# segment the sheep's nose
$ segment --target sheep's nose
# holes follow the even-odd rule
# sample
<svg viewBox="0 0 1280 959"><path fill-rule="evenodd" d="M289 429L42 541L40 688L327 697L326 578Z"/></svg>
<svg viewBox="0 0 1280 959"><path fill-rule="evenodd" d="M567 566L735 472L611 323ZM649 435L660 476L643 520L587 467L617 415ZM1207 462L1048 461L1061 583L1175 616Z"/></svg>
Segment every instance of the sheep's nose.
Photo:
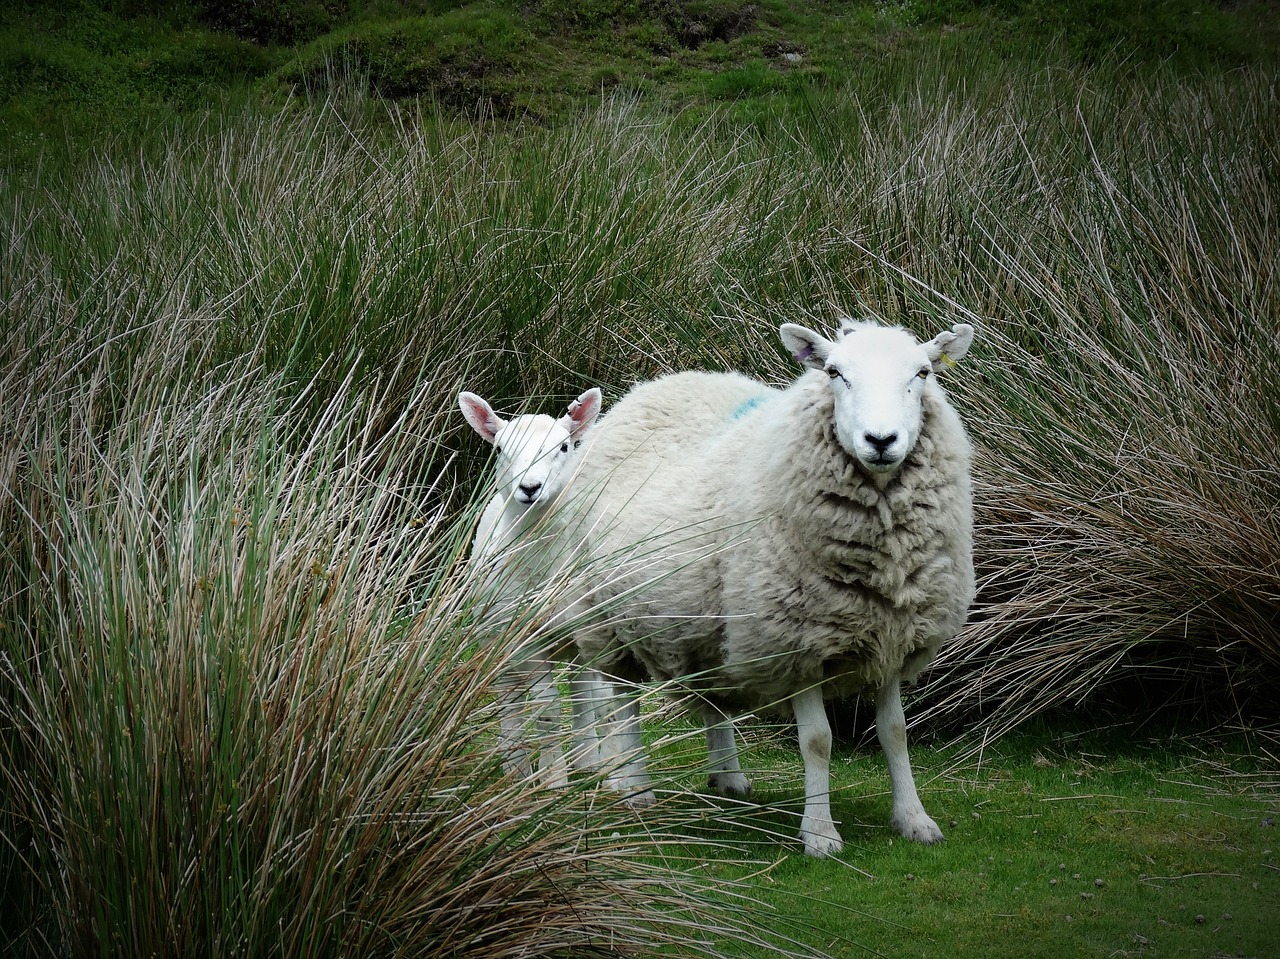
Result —
<svg viewBox="0 0 1280 959"><path fill-rule="evenodd" d="M527 498L531 500L537 496L541 489L543 484L541 482L530 484L521 483L519 487L520 492Z"/></svg>
<svg viewBox="0 0 1280 959"><path fill-rule="evenodd" d="M875 434L868 432L863 434L865 441L875 449L878 453L882 454L886 452L888 448L896 442L898 438L896 433L891 433L884 435Z"/></svg>

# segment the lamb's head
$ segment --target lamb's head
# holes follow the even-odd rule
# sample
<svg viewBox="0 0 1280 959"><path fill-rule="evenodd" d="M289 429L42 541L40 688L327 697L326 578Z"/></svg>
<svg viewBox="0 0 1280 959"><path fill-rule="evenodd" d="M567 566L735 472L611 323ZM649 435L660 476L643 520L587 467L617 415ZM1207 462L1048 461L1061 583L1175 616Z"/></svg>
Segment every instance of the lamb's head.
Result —
<svg viewBox="0 0 1280 959"><path fill-rule="evenodd" d="M923 398L928 391L939 389L933 382L934 374L967 352L974 336L973 326L961 323L922 344L907 330L846 320L835 342L798 324L783 324L780 331L785 347L804 365L823 372L831 379L836 433L843 448L873 474L888 475L896 471L915 446L921 430Z"/></svg>
<svg viewBox="0 0 1280 959"><path fill-rule="evenodd" d="M544 414L525 414L506 420L498 416L487 401L473 393L462 391L458 397L459 405L468 423L497 450L497 474L498 492L507 500L525 507L538 503L548 503L560 493L572 474L577 451L600 411L603 395L597 387L582 394L570 405L566 414L558 419Z"/></svg>

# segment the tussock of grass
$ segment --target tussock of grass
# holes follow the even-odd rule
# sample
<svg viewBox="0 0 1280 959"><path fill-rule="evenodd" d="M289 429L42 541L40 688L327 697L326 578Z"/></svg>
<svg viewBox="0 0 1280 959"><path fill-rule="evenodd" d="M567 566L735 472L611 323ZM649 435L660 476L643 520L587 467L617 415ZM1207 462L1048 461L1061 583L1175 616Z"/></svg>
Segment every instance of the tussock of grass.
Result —
<svg viewBox="0 0 1280 959"><path fill-rule="evenodd" d="M981 260L1001 278L1001 288L981 290L989 347L978 384L961 386L980 445L980 560L986 572L978 616L930 686L942 708L984 700L1005 722L1060 703L1084 702L1109 682L1136 674L1200 698L1226 695L1230 700L1199 704L1210 713L1250 712L1262 704L1248 701L1280 664L1280 578L1279 471L1274 461L1280 415L1272 387L1280 372L1272 331L1280 309L1271 259L1276 233L1271 147L1221 120L1226 113L1250 117L1262 102L1239 89L1208 85L1195 96L1170 98L1162 115L1144 99L1113 107L1135 125L1121 134L1081 115L1077 127L1082 166L1070 179L1036 168L1046 221L983 224Z"/></svg>
<svg viewBox="0 0 1280 959"><path fill-rule="evenodd" d="M5 857L22 923L6 926L6 946L21 954L105 951L170 954L546 956L648 954L674 942L693 954L721 955L764 935L699 880L651 854L670 841L660 814L637 836L635 818L587 782L570 790L542 790L504 774L494 732L491 682L523 637L476 627L476 605L486 601L459 565L469 529L421 506L428 479L414 463L432 414L410 404L382 431L373 427L388 412L375 384L356 391L349 380L319 398L314 384L290 397L280 379L242 365L223 368L209 388L175 389L185 343L159 335L136 356L124 403L102 424L91 413L112 399L110 379L73 358L41 367L49 389L9 415L10 488L22 494L7 502L4 579L5 627L0 657Z"/></svg>

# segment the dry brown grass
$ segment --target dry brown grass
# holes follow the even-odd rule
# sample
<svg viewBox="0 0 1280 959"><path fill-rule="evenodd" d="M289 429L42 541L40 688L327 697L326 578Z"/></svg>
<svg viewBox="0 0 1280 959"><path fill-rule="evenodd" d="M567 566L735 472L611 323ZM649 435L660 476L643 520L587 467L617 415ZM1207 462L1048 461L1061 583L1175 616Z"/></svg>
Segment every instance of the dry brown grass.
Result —
<svg viewBox="0 0 1280 959"><path fill-rule="evenodd" d="M7 446L11 497L5 503L4 632L0 664L5 852L18 886L7 894L24 918L4 929L15 954L507 956L722 954L768 937L753 918L688 870L688 843L658 813L642 824L589 776L568 790L543 789L503 772L491 684L526 639L518 629L480 628L476 610L488 601L462 564L472 512L455 517L424 509L431 483L418 449L439 431L438 411L412 403L388 409L375 384L290 396L276 379L243 364L181 390L173 373L189 341L159 334L137 356L126 398L113 397L107 377L69 351L34 368L50 387L9 412Z"/></svg>

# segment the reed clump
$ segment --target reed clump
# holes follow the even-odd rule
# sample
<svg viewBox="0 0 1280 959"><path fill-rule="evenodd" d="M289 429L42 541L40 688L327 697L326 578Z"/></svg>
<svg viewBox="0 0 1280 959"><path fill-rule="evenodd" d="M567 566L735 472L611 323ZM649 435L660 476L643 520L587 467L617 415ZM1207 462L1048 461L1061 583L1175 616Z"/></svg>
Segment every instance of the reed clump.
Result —
<svg viewBox="0 0 1280 959"><path fill-rule="evenodd" d="M246 360L179 380L194 345L181 315L137 347L130 374L112 382L107 331L97 355L52 349L26 374L43 376L41 391L18 379L26 402L7 408L2 634L0 644L0 780L5 948L9 954L504 956L654 955L666 949L711 956L770 941L763 923L690 871L688 839L671 833L660 812L642 824L590 775L567 789L542 788L504 770L491 685L528 641L520 629L478 624L489 598L462 563L475 511L430 507L433 475L422 452L442 430L436 410L389 400L376 381L357 387L347 375L320 396L323 377L296 390Z"/></svg>

